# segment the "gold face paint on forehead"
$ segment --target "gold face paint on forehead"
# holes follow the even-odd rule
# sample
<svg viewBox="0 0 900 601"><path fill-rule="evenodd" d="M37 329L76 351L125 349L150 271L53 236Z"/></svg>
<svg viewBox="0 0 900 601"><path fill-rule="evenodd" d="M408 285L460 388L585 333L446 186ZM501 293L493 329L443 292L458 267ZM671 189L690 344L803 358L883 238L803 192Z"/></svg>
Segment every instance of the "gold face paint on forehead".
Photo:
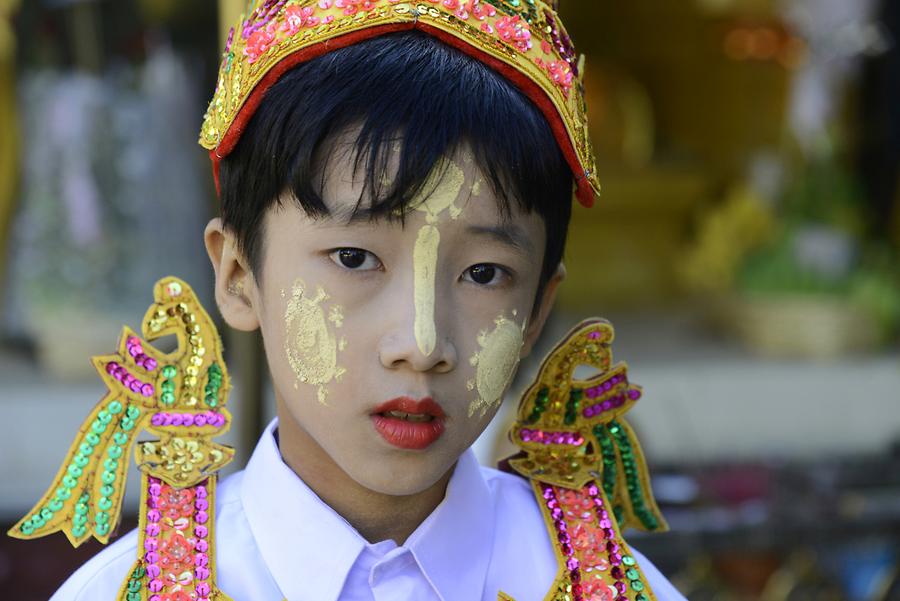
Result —
<svg viewBox="0 0 900 601"><path fill-rule="evenodd" d="M285 352L289 363L299 382L309 384L316 387L318 401L325 405L328 393L327 386L331 381L339 381L346 369L337 366L337 354L345 348L347 342L342 338L338 339L332 331L343 326L343 311L339 305L330 305L327 316L324 304L330 297L321 287L317 287L316 296L307 296L304 282L298 278L294 283L291 295L285 311ZM298 388L297 382L293 385Z"/></svg>
<svg viewBox="0 0 900 601"><path fill-rule="evenodd" d="M465 181L465 173L455 162L444 161L437 164L423 186L421 194L428 195L422 199L414 199L411 204L414 210L425 212L426 223L419 230L414 248L413 260L414 270L414 302L415 312L414 333L418 348L426 357L434 351L436 344L436 328L434 320L438 250L440 239L440 233L436 225L442 213L447 210L453 220L463 211L454 204Z"/></svg>
<svg viewBox="0 0 900 601"><path fill-rule="evenodd" d="M514 321L501 315L494 321L495 327L491 332L481 331L477 340L480 350L470 358L470 364L476 368L475 379L467 381L467 387L471 390L476 390L477 396L469 405L468 416L473 417L480 410L479 418L484 416L488 409L499 404L506 388L509 384L519 362L519 355L524 342L525 322L520 326ZM517 314L513 310L513 318Z"/></svg>

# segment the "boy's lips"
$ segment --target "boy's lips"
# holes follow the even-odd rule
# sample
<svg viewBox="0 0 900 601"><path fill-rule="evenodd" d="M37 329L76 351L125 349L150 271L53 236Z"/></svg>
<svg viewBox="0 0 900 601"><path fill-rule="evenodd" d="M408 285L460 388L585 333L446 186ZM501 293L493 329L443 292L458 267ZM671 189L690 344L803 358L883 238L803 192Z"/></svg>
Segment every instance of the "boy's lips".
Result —
<svg viewBox="0 0 900 601"><path fill-rule="evenodd" d="M440 405L428 396L418 400L407 397L399 397L390 400L374 408L371 415L375 429L388 443L399 448L414 450L425 449L443 434L445 414Z"/></svg>

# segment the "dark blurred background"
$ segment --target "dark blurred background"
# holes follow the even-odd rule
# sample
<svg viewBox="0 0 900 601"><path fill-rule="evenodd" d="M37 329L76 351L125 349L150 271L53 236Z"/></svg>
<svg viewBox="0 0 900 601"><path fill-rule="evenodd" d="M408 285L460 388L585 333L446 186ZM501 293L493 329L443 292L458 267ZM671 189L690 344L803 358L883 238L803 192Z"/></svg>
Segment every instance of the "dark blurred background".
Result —
<svg viewBox="0 0 900 601"><path fill-rule="evenodd" d="M616 325L615 358L625 360L646 395L629 416L646 450L658 499L673 529L668 534L630 537L692 600L820 600L881 601L900 598L900 92L900 3L895 0L563 0L561 12L579 51L585 53L589 114L604 192L595 209L576 208L566 262L570 274L543 342L544 351L582 316L603 315ZM243 7L243 0L0 0L0 409L3 413L0 461L0 521L8 528L38 500L61 462L77 426L105 391L87 358L112 350L123 323L135 327L149 303L152 283L168 273L187 279L212 309L211 273L202 243L202 227L217 210L207 156L195 141L215 81L223 32ZM45 600L71 571L100 549L95 543L74 550L57 534L34 542L0 538L0 584L7 600ZM258 339L222 328L235 389L230 404L236 421L228 442L238 448L237 470L274 410ZM486 465L513 452L504 434L541 355L524 365L499 416L475 447ZM137 499L134 473L121 532L133 525Z"/></svg>

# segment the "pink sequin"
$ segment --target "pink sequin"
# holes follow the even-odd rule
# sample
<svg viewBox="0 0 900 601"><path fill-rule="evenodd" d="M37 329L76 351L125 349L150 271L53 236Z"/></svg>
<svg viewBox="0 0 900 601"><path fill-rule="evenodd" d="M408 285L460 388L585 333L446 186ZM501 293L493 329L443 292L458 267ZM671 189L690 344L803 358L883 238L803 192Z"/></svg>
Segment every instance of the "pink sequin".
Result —
<svg viewBox="0 0 900 601"><path fill-rule="evenodd" d="M285 9L284 16L284 23L282 28L290 37L305 27L313 27L319 25L319 18L314 15L315 9L310 6L300 7L296 5L291 5Z"/></svg>
<svg viewBox="0 0 900 601"><path fill-rule="evenodd" d="M275 21L270 21L266 26L255 31L251 34L244 49L244 53L248 58L248 62L252 64L255 62L276 43L277 25Z"/></svg>
<svg viewBox="0 0 900 601"><path fill-rule="evenodd" d="M504 16L496 20L494 24L498 37L502 40L514 46L521 52L527 52L532 46L530 29L527 22L523 20L517 15L513 16Z"/></svg>

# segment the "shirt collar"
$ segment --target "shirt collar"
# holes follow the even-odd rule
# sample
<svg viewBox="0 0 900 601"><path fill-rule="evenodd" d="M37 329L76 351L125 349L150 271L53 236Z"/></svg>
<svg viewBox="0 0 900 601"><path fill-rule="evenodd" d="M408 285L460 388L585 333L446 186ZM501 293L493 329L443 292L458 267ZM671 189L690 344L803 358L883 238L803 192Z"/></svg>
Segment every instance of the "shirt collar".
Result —
<svg viewBox="0 0 900 601"><path fill-rule="evenodd" d="M367 543L351 525L320 499L282 460L274 435L277 418L268 425L246 467L241 487L241 499L250 528L262 556L281 592L288 599L309 598L331 601L338 599L350 570ZM461 456L449 481L444 499L404 544L412 553L427 579L443 599L481 599L493 546L495 505L474 453L469 449Z"/></svg>
<svg viewBox="0 0 900 601"><path fill-rule="evenodd" d="M487 573L494 546L494 501L473 451L469 449L459 459L448 485L444 500L407 540L405 546L410 548L421 568L443 599L478 599L482 598Z"/></svg>
<svg viewBox="0 0 900 601"><path fill-rule="evenodd" d="M276 418L268 425L246 467L241 487L241 499L250 528L264 561L283 595L288 599L319 599L323 601L333 601L338 598L350 569L366 543L353 527L322 501L283 461L273 434L277 424Z"/></svg>

